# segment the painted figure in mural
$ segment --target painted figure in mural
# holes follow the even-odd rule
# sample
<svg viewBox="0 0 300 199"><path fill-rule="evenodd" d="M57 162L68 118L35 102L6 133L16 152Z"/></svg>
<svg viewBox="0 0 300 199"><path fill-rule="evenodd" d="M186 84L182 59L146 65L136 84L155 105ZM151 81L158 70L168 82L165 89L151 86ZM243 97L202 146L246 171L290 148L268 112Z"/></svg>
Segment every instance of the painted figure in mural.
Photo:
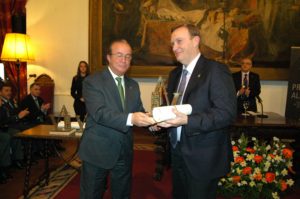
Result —
<svg viewBox="0 0 300 199"><path fill-rule="evenodd" d="M237 65L242 57L252 57L259 64L273 63L277 61L286 63L289 59L289 47L295 45L300 45L300 40L296 35L300 35L300 29L297 23L300 19L298 14L300 7L295 1L289 0L270 1L256 0L233 0L221 1L217 0L213 1L193 0L157 0L123 1L115 0L111 11L105 8L105 12L113 12L112 17L108 18L110 24L106 24L104 19L104 27L113 26L111 32L104 31L103 42L112 35L127 35L133 45L133 51L136 59L137 65L173 65L175 60L168 48L168 35L172 26L182 23L188 23L196 25L199 29L202 39L200 48L203 53L210 58ZM104 6L109 7L110 3L104 2ZM158 44L159 48L155 48Z"/></svg>

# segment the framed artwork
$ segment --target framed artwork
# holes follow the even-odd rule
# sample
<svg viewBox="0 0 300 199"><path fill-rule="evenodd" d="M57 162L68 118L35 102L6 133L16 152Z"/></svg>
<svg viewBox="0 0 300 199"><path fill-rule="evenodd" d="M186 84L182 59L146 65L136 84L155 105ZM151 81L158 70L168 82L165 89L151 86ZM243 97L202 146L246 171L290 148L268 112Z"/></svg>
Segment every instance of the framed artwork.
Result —
<svg viewBox="0 0 300 199"><path fill-rule="evenodd" d="M93 71L100 69L106 64L106 51L111 40L118 38L125 38L133 46L133 55L132 66L128 74L133 77L150 77L167 76L169 72L177 63L171 49L170 42L170 36L172 27L185 23L190 23L199 27L201 38L201 53L206 57L228 64L233 72L239 70L239 61L244 57L252 57L254 65L253 71L258 73L263 80L287 80L290 57L290 50L292 46L300 46L300 4L300 0L279 0L275 1L253 0L215 0L211 1L195 0L114 0L110 1L96 0L90 0L89 45L89 61Z"/></svg>

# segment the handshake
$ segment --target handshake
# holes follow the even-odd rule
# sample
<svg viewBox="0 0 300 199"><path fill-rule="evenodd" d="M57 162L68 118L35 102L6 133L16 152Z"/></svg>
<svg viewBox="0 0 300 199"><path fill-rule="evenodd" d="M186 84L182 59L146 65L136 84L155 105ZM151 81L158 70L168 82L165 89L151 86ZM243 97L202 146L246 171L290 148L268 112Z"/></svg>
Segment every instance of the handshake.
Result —
<svg viewBox="0 0 300 199"><path fill-rule="evenodd" d="M182 125L187 124L187 116L191 114L192 110L192 109L191 105L187 104L184 105L179 105L169 106L157 107L153 109L152 114L150 113L145 113L139 112L133 113L132 118L132 124L141 127L150 126L149 129L153 131L159 130L161 126L165 128L181 126Z"/></svg>

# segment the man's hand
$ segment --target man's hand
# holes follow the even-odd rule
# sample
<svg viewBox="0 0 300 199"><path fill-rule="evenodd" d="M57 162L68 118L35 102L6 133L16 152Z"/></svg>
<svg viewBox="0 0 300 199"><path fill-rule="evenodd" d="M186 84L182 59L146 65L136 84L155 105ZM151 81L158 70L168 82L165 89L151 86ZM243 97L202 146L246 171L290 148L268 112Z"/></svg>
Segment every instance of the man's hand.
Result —
<svg viewBox="0 0 300 199"><path fill-rule="evenodd" d="M132 114L132 124L136 126L141 127L148 126L154 124L155 122L152 117L148 116L150 115L145 113L140 112L136 112Z"/></svg>
<svg viewBox="0 0 300 199"><path fill-rule="evenodd" d="M239 91L239 95L243 95L245 92L245 88L241 87Z"/></svg>
<svg viewBox="0 0 300 199"><path fill-rule="evenodd" d="M158 126L166 128L172 127L176 127L181 126L187 124L188 120L188 116L176 110L178 109L174 108L173 111L176 116L176 118L164 121L165 122L161 122L157 124Z"/></svg>
<svg viewBox="0 0 300 199"><path fill-rule="evenodd" d="M46 111L50 108L50 103L46 103L48 104L42 104L41 109L41 110Z"/></svg>
<svg viewBox="0 0 300 199"><path fill-rule="evenodd" d="M156 124L157 125L153 125L148 128L151 132L158 131L162 130L161 129L161 127L160 127Z"/></svg>
<svg viewBox="0 0 300 199"><path fill-rule="evenodd" d="M248 98L250 94L250 92L251 92L249 88L248 87L245 91L245 94Z"/></svg>
<svg viewBox="0 0 300 199"><path fill-rule="evenodd" d="M29 113L28 108L25 109L19 112L18 117L19 118L21 119L28 115L30 112Z"/></svg>

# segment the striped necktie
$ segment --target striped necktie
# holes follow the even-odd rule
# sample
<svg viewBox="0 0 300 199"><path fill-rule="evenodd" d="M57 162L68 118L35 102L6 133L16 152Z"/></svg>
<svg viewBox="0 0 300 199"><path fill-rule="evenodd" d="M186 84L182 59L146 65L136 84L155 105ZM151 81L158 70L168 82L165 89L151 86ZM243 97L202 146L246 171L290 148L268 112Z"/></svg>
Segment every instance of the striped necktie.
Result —
<svg viewBox="0 0 300 199"><path fill-rule="evenodd" d="M121 101L123 110L124 110L125 97L124 96L124 89L122 85L122 79L123 78L119 77L114 78L116 79L118 84L117 85Z"/></svg>
<svg viewBox="0 0 300 199"><path fill-rule="evenodd" d="M188 71L185 68L182 72L181 80L178 87L177 92L180 93L179 98L178 96L177 104L181 104L182 103L183 93L185 89L187 78ZM174 149L176 147L178 139L177 128L171 128L170 133L170 142Z"/></svg>

